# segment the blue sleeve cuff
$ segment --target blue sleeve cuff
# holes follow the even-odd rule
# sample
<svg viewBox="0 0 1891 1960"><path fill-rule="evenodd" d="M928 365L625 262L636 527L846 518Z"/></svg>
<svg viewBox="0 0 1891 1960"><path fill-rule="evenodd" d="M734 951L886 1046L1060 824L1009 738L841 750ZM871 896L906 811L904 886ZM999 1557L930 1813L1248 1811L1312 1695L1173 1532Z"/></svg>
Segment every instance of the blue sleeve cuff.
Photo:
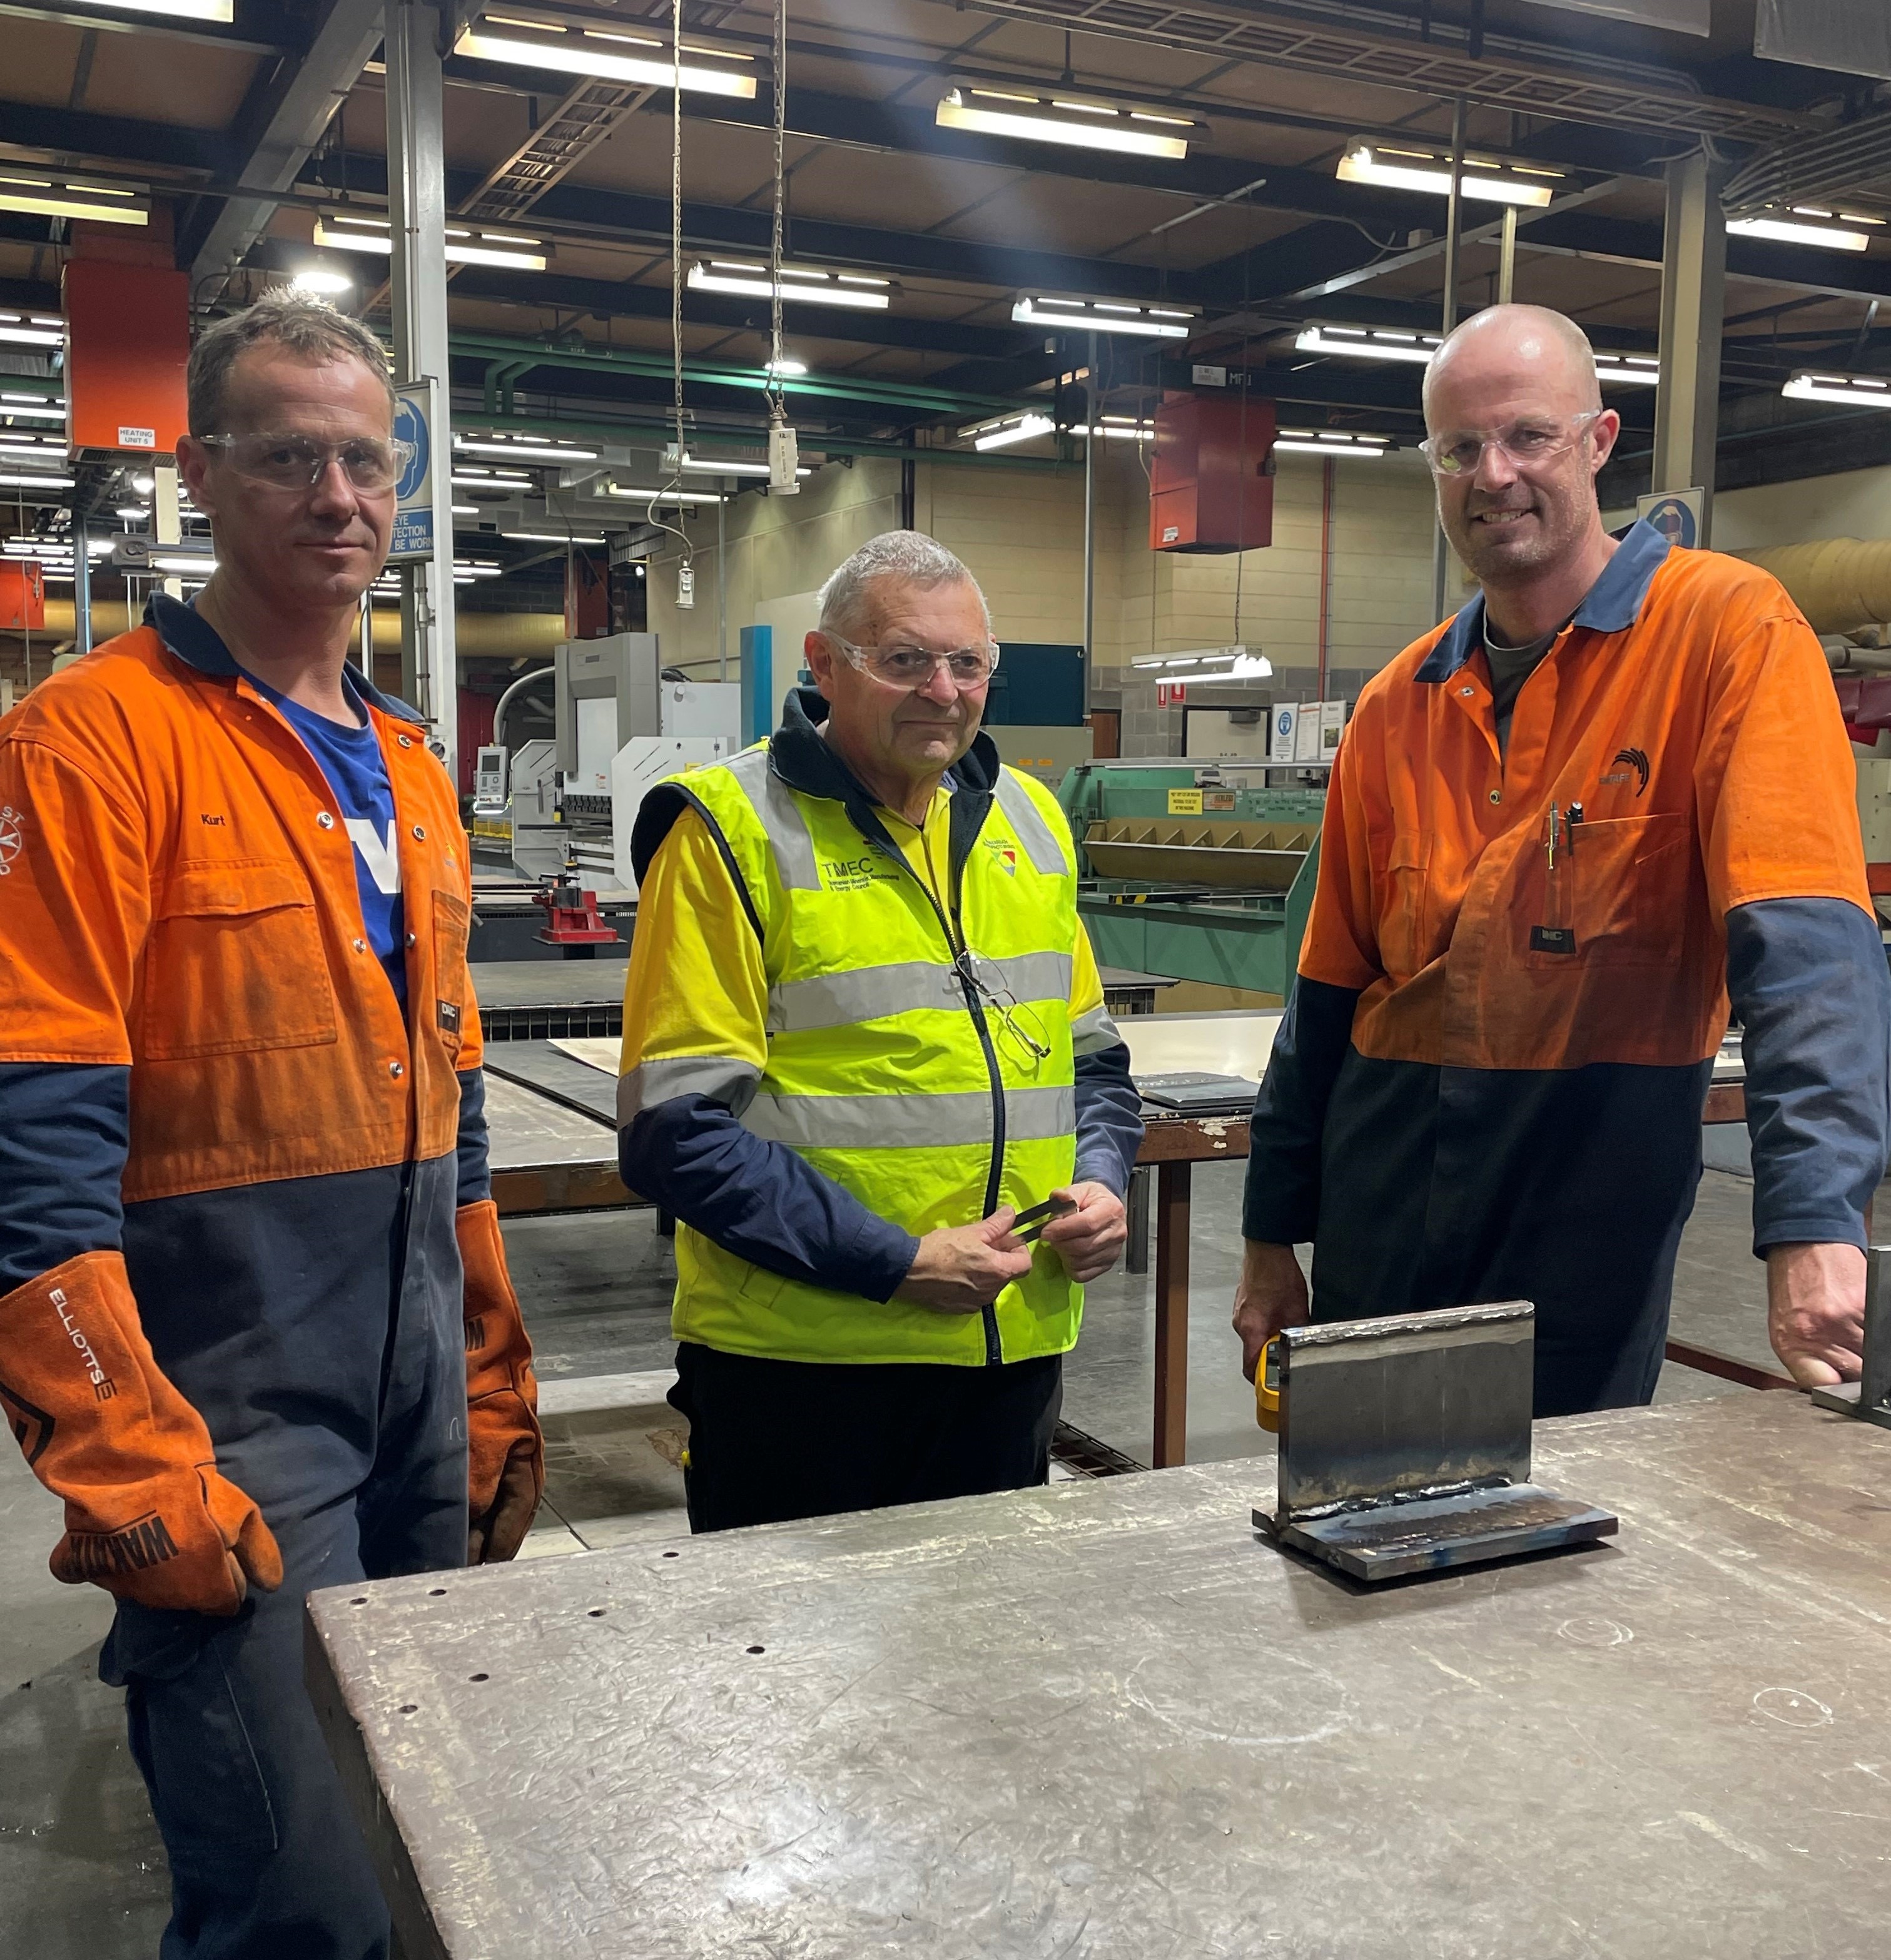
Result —
<svg viewBox="0 0 1891 1960"><path fill-rule="evenodd" d="M904 1281L919 1246L914 1236L876 1214L788 1148L756 1137L739 1123L726 1106L701 1095L675 1096L641 1111L620 1132L620 1170L625 1185L666 1208L734 1255L793 1280L885 1303Z"/></svg>
<svg viewBox="0 0 1891 1960"><path fill-rule="evenodd" d="M1348 1050L1359 991L1345 988L1297 977L1279 1029L1252 1117L1242 1224L1245 1239L1292 1246L1311 1242L1315 1236L1320 1203L1321 1149L1327 1109Z"/></svg>
<svg viewBox="0 0 1891 1960"><path fill-rule="evenodd" d="M458 1171L457 1206L462 1208L491 1196L488 1131L485 1112L485 1082L482 1068L459 1071L459 1106L457 1147Z"/></svg>
<svg viewBox="0 0 1891 1960"><path fill-rule="evenodd" d="M41 1064L0 1064L0 1295L87 1252L121 1249L122 1217L121 1183L129 1144L129 1068L122 1066Z"/></svg>
<svg viewBox="0 0 1891 1960"><path fill-rule="evenodd" d="M1891 978L1877 927L1859 907L1842 899L1771 899L1733 908L1726 915L1729 998L1743 1030L1747 1121L1753 1144L1754 1250L1761 1257L1773 1245L1799 1242L1865 1243L1864 1212L1884 1172L1891 1119Z"/></svg>
<svg viewBox="0 0 1891 1960"><path fill-rule="evenodd" d="M1077 1057L1075 1064L1076 1154L1073 1182L1093 1181L1103 1185L1120 1198L1123 1197L1142 1144L1144 1127L1140 1115L1140 1099L1130 1076L1129 1048L1120 1041L1107 1048Z"/></svg>

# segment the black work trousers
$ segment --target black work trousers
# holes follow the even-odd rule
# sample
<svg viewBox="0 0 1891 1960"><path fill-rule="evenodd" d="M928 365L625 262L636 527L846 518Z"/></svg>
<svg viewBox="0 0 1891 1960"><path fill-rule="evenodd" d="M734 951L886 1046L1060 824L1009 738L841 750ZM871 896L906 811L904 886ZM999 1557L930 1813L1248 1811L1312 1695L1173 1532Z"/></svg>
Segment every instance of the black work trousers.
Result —
<svg viewBox="0 0 1891 1960"><path fill-rule="evenodd" d="M1061 1355L980 1368L929 1364L822 1364L754 1358L685 1342L677 1351L678 1382L668 1398L691 1425L685 1480L691 1526L698 1532L1041 1485L1047 1481L1050 1443L1061 1405Z"/></svg>

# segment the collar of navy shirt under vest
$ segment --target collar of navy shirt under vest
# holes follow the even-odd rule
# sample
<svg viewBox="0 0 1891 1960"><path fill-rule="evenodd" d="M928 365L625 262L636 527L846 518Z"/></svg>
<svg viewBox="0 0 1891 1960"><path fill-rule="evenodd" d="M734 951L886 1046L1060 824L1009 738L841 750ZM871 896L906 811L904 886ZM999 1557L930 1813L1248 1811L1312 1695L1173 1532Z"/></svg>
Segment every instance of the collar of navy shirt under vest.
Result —
<svg viewBox="0 0 1891 1960"><path fill-rule="evenodd" d="M1570 625L1610 635L1626 631L1637 622L1654 575L1670 552L1670 540L1645 520L1638 520L1626 534L1570 621ZM1455 616L1413 676L1416 682L1434 684L1448 680L1460 670L1484 639L1485 597L1480 590Z"/></svg>
<svg viewBox="0 0 1891 1960"><path fill-rule="evenodd" d="M169 653L200 673L218 678L239 679L242 670L215 628L198 613L194 606L157 590L148 598L142 622L155 629ZM350 663L350 679L362 701L393 718L425 726L427 718L412 705L377 689L361 670Z"/></svg>
<svg viewBox="0 0 1891 1960"><path fill-rule="evenodd" d="M815 689L796 689L786 697L782 724L768 740L769 768L789 789L840 803L856 830L872 849L899 861L901 856L879 814L876 800L852 772L822 733L830 705ZM996 745L981 728L965 754L946 772L942 781L951 797L949 837L950 870L953 890L987 817L1002 768ZM653 791L640 807L632 832L633 867L640 884L647 876L650 861L686 803L681 797L660 797Z"/></svg>

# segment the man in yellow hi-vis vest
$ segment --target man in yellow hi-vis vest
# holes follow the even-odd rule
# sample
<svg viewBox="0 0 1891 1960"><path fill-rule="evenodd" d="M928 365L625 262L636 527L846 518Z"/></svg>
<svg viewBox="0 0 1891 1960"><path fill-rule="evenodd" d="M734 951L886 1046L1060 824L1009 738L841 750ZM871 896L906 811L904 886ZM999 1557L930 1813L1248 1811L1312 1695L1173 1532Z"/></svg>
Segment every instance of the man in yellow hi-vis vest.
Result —
<svg viewBox="0 0 1891 1960"><path fill-rule="evenodd" d="M1041 786L1003 766L979 724L998 653L980 589L957 558L920 533L894 531L869 541L828 580L805 654L818 688L790 695L775 736L729 762L662 784L644 800L633 840L640 897L627 988L618 1122L624 1179L678 1217L675 1405L691 1424L687 1476L691 1526L704 1530L1042 1484L1061 1395L1061 1358L1077 1339L1084 1286L1114 1263L1127 1237L1123 1196L1141 1137L1138 1101L1076 904L1076 855L1060 810Z"/></svg>

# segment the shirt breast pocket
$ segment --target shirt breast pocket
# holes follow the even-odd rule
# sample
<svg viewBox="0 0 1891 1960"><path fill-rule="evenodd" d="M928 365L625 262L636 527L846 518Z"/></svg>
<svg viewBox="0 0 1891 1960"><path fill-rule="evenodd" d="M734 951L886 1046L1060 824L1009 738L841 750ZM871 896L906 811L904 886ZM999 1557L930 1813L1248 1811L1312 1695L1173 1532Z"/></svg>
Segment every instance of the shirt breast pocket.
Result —
<svg viewBox="0 0 1891 1960"><path fill-rule="evenodd" d="M1568 918L1575 943L1568 953L1533 950L1527 959L1531 966L1667 967L1679 956L1684 937L1692 851L1690 821L1680 813L1587 822L1576 826L1574 847L1565 845L1559 867L1571 896Z"/></svg>
<svg viewBox="0 0 1891 1960"><path fill-rule="evenodd" d="M172 873L156 909L145 957L141 1059L164 1061L321 1044L337 1039L336 1010L312 892L302 873L288 861L251 861L181 866Z"/></svg>

